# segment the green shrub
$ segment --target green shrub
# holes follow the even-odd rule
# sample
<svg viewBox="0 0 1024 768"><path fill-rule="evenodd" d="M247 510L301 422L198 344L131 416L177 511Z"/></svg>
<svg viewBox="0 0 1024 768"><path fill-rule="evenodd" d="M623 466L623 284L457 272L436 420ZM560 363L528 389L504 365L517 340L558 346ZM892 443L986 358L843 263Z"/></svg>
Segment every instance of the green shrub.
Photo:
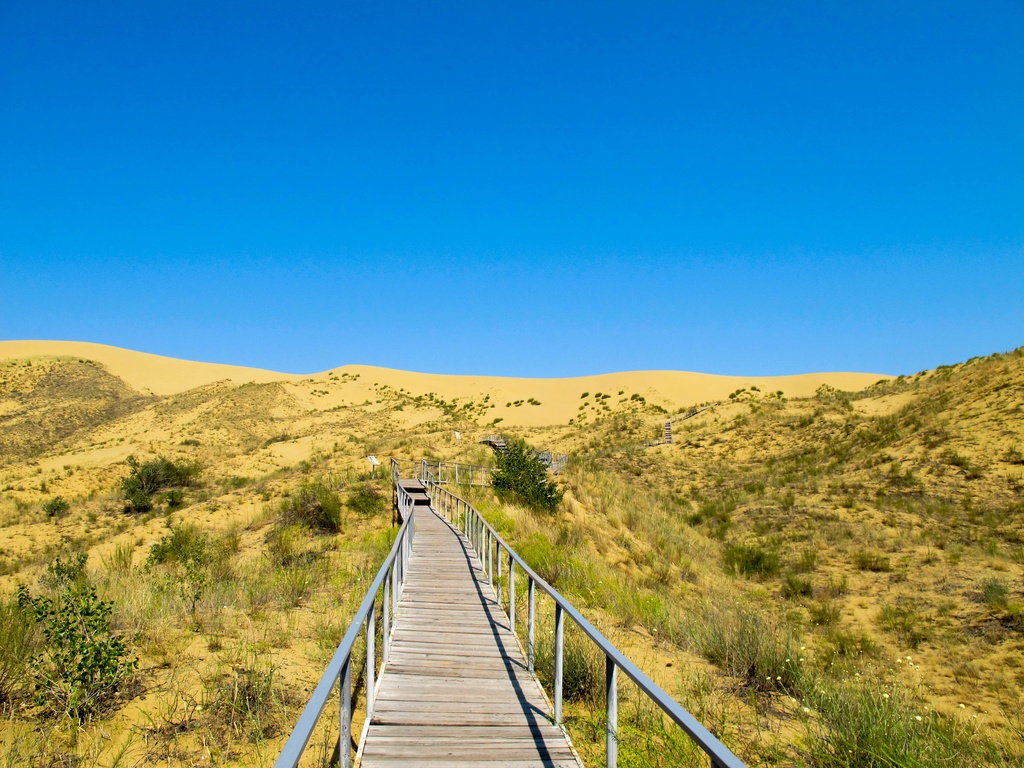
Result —
<svg viewBox="0 0 1024 768"><path fill-rule="evenodd" d="M385 508L385 497L376 485L366 482L355 485L349 492L347 498L347 507L363 515L369 516L383 512Z"/></svg>
<svg viewBox="0 0 1024 768"><path fill-rule="evenodd" d="M738 574L760 578L764 578L776 575L781 567L781 560L777 552L767 550L757 545L728 545L723 552L723 558L726 571L731 574Z"/></svg>
<svg viewBox="0 0 1024 768"><path fill-rule="evenodd" d="M288 499L283 501L280 508L281 522L286 525L295 523L303 525L310 529L333 533L341 530L342 516L342 505L338 494L320 481L310 481L302 484Z"/></svg>
<svg viewBox="0 0 1024 768"><path fill-rule="evenodd" d="M208 535L191 523L183 523L172 528L170 533L151 546L147 562L147 567L162 565L170 566L167 577L191 615L195 619L199 602L205 594L209 585L208 567L212 559L213 549Z"/></svg>
<svg viewBox="0 0 1024 768"><path fill-rule="evenodd" d="M175 462L162 457L140 464L134 456L130 456L127 460L129 475L121 480L122 497L126 503L126 510L133 512L145 512L152 508L152 496L163 488L179 488L193 485L196 481L200 468L197 462Z"/></svg>
<svg viewBox="0 0 1024 768"><path fill-rule="evenodd" d="M181 564L190 563L202 565L208 562L210 554L210 541L208 535L192 523L182 523L171 528L170 532L151 546L147 561L149 566L173 563Z"/></svg>
<svg viewBox="0 0 1024 768"><path fill-rule="evenodd" d="M42 504L42 510L49 517L63 517L70 509L70 504L60 494L49 499Z"/></svg>
<svg viewBox="0 0 1024 768"><path fill-rule="evenodd" d="M984 580L982 586L982 600L989 608L996 609L1001 609L1007 607L1009 596L1009 589L1006 582L996 577L991 577Z"/></svg>
<svg viewBox="0 0 1024 768"><path fill-rule="evenodd" d="M544 511L553 512L562 500L563 492L552 481L547 480L547 468L535 452L521 437L507 440L505 451L496 455L497 468L492 474L492 485L497 496L504 502L518 503L531 508Z"/></svg>
<svg viewBox="0 0 1024 768"><path fill-rule="evenodd" d="M874 572L886 572L891 571L891 564L889 558L879 553L861 550L854 553L854 564L858 570Z"/></svg>
<svg viewBox="0 0 1024 768"><path fill-rule="evenodd" d="M41 630L43 638L42 651L30 657L31 680L37 704L55 715L67 715L81 722L109 709L119 692L134 674L139 660L130 660L124 640L110 631L110 619L113 603L99 599L94 588L83 579L69 578L74 575L65 568L52 568L56 581L52 596L32 596L24 585L19 587L17 595L18 606L30 614Z"/></svg>
<svg viewBox="0 0 1024 768"><path fill-rule="evenodd" d="M786 573L783 578L782 591L782 595L787 598L806 597L813 595L813 583L808 579L802 578L792 573Z"/></svg>

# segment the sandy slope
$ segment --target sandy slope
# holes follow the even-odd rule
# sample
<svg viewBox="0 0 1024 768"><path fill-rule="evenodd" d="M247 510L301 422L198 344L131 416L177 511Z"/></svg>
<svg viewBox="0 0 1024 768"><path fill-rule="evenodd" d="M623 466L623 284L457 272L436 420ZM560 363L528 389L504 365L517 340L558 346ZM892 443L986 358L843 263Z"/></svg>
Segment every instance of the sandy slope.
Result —
<svg viewBox="0 0 1024 768"><path fill-rule="evenodd" d="M174 394L217 381L230 380L237 383L283 381L302 377L251 368L187 361L87 342L43 341L0 341L0 360L37 357L69 357L98 362L114 375L120 378L138 391L161 395Z"/></svg>
<svg viewBox="0 0 1024 768"><path fill-rule="evenodd" d="M298 382L311 379L323 383L330 392L317 403L321 407L377 399L383 386L417 395L433 393L447 401L481 401L487 394L493 406L480 423L501 417L503 425L535 426L564 423L577 414L584 393L611 395L610 404L637 394L670 410L711 400L723 399L738 388L756 386L765 392L781 390L789 397L810 396L824 383L845 390L859 390L887 376L862 373L821 373L775 377L736 377L673 371L640 371L561 379L539 379L427 374L356 365L349 365L307 377L252 368L185 361L92 343L41 341L0 341L0 360L46 356L65 356L95 361L139 391L165 396L226 379L238 384L249 382ZM541 405L526 403L507 407L508 403L532 399ZM345 386L332 385L347 373Z"/></svg>

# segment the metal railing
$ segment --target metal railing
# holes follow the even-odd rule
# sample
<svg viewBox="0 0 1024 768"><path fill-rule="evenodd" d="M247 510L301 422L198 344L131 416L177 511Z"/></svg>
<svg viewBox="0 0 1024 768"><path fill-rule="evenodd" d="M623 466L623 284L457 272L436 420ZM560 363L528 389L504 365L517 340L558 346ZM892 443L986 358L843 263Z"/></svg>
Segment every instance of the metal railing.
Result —
<svg viewBox="0 0 1024 768"><path fill-rule="evenodd" d="M414 540L414 504L408 493L396 483L398 504L403 522L388 556L381 567L354 616L348 629L302 713L275 764L275 768L296 768L336 685L340 680L338 764L343 768L348 768L352 765L351 734L353 704L351 676L352 656L355 644L365 626L366 648L365 683L366 715L365 722L368 727L372 717L376 674L377 596L383 590L380 606L382 618L382 647L381 668L387 663L391 645L391 632L400 596L403 589Z"/></svg>
<svg viewBox="0 0 1024 768"><path fill-rule="evenodd" d="M393 471L396 465L407 467L414 479L424 481L429 476L437 483L476 486L490 486L492 473L494 468L490 467L435 460L422 459L417 461L409 460L401 460L392 458Z"/></svg>
<svg viewBox="0 0 1024 768"><path fill-rule="evenodd" d="M503 591L501 581L504 555L508 570L508 617L514 632L516 625L516 566L522 571L527 580L527 635L526 650L529 670L535 673L536 592L538 588L552 599L555 605L554 629L555 641L554 676L552 697L555 723L562 725L564 642L565 616L569 617L605 656L606 724L606 763L609 768L616 768L618 752L618 675L619 669L709 756L712 768L744 768L744 764L695 718L618 650L559 593L532 570L471 504L428 479L427 486L433 509L467 537L482 565L485 575L495 590L502 610Z"/></svg>

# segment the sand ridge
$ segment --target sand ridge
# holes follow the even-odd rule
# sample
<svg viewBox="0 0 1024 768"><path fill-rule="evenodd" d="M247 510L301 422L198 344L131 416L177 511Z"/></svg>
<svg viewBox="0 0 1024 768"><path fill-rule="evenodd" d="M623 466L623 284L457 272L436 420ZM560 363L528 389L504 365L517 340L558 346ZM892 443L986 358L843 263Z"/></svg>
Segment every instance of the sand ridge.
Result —
<svg viewBox="0 0 1024 768"><path fill-rule="evenodd" d="M756 387L763 392L783 391L787 397L810 397L822 384L853 392L890 377L872 373L816 373L785 376L731 376L664 370L623 372L568 378L526 378L419 373L362 365L347 365L310 375L280 373L263 369L188 361L94 343L55 341L0 341L0 360L46 357L69 357L94 361L141 393L169 396L224 380L235 384L280 382L294 385L316 381L328 385L316 406L323 408L374 400L387 390L419 396L431 393L449 402L481 402L487 397L486 413L480 418L481 424L498 418L503 426L540 426L567 422L577 414L586 392L593 397L599 393L610 396L611 402L637 395L670 411L704 402L724 399L737 389Z"/></svg>

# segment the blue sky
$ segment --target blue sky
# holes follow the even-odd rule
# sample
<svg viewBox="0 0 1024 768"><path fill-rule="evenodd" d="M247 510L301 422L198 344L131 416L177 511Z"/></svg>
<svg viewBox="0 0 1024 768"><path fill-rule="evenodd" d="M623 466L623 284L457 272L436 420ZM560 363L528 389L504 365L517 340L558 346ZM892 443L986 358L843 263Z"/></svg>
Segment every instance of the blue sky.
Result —
<svg viewBox="0 0 1024 768"><path fill-rule="evenodd" d="M307 373L354 362L442 373L563 376L635 369L677 369L748 375L837 370L906 373L1024 344L1024 4L1017 2L388 3L0 2L0 338L94 341L179 357Z"/></svg>

